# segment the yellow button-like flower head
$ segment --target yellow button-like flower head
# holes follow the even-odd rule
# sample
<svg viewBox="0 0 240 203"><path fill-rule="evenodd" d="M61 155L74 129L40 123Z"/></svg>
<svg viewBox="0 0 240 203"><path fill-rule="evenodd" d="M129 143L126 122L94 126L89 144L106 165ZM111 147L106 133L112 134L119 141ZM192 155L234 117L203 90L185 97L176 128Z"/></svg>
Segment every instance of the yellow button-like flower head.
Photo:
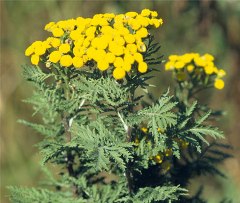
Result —
<svg viewBox="0 0 240 203"><path fill-rule="evenodd" d="M124 57L124 62L126 63L133 64L134 63L134 59L133 55L129 54L125 54Z"/></svg>
<svg viewBox="0 0 240 203"><path fill-rule="evenodd" d="M130 34L126 34L128 35L124 35L124 40L125 38L126 43L131 44L135 42L135 38L134 35Z"/></svg>
<svg viewBox="0 0 240 203"><path fill-rule="evenodd" d="M59 38L52 38L50 42L50 44L53 45L51 46L55 48L59 47L61 42Z"/></svg>
<svg viewBox="0 0 240 203"><path fill-rule="evenodd" d="M114 62L114 66L117 67L122 67L124 63L123 59L121 58L123 57L116 57Z"/></svg>
<svg viewBox="0 0 240 203"><path fill-rule="evenodd" d="M181 61L177 61L174 66L175 66L176 69L182 69L185 65L185 63Z"/></svg>
<svg viewBox="0 0 240 203"><path fill-rule="evenodd" d="M157 163L162 163L163 159L163 156L161 154L159 154L157 155L152 159Z"/></svg>
<svg viewBox="0 0 240 203"><path fill-rule="evenodd" d="M29 56L34 53L34 47L32 45L28 47L25 51L25 56Z"/></svg>
<svg viewBox="0 0 240 203"><path fill-rule="evenodd" d="M214 67L212 66L208 66L210 65L204 67L204 69L205 73L209 75L211 75L214 71Z"/></svg>
<svg viewBox="0 0 240 203"><path fill-rule="evenodd" d="M165 66L165 70L168 71L169 70L173 70L174 68L174 62L172 61L170 61L166 63Z"/></svg>
<svg viewBox="0 0 240 203"><path fill-rule="evenodd" d="M126 49L127 47L127 51L128 49L131 54L135 54L137 51L137 45L135 44L127 44Z"/></svg>
<svg viewBox="0 0 240 203"><path fill-rule="evenodd" d="M136 17L138 14L137 12L127 12L125 15L132 18Z"/></svg>
<svg viewBox="0 0 240 203"><path fill-rule="evenodd" d="M68 67L72 65L73 61L71 56L69 55L63 55L60 60L61 67L62 66Z"/></svg>
<svg viewBox="0 0 240 203"><path fill-rule="evenodd" d="M104 71L108 69L109 68L109 64L108 61L107 61L103 59L101 60L99 60L97 64L99 70Z"/></svg>
<svg viewBox="0 0 240 203"><path fill-rule="evenodd" d="M219 78L215 79L214 86L215 88L220 90L224 88L224 81L221 79L217 79Z"/></svg>
<svg viewBox="0 0 240 203"><path fill-rule="evenodd" d="M147 17L151 15L151 11L148 9L143 9L141 12L142 17L143 16L146 16Z"/></svg>
<svg viewBox="0 0 240 203"><path fill-rule="evenodd" d="M68 53L70 50L70 45L66 43L62 44L59 46L59 51L62 53Z"/></svg>
<svg viewBox="0 0 240 203"><path fill-rule="evenodd" d="M53 63L57 63L61 58L62 55L60 51L54 51L50 53L49 57L49 61Z"/></svg>
<svg viewBox="0 0 240 203"><path fill-rule="evenodd" d="M50 23L46 24L44 30L50 31L52 27L53 28L55 24L55 22L48 22Z"/></svg>
<svg viewBox="0 0 240 203"><path fill-rule="evenodd" d="M188 65L187 68L188 72L192 72L194 70L194 66L192 65Z"/></svg>
<svg viewBox="0 0 240 203"><path fill-rule="evenodd" d="M118 80L121 79L123 79L124 78L126 73L124 69L122 68L118 68L120 67L116 68L115 68L113 72L113 77Z"/></svg>
<svg viewBox="0 0 240 203"><path fill-rule="evenodd" d="M64 32L63 29L59 28L53 28L52 31L53 36L55 37L59 37L63 36Z"/></svg>
<svg viewBox="0 0 240 203"><path fill-rule="evenodd" d="M46 48L42 43L41 45L35 46L35 54L40 55L38 56L45 54L46 50Z"/></svg>
<svg viewBox="0 0 240 203"><path fill-rule="evenodd" d="M33 54L31 57L31 63L34 65L38 65L39 61L39 55Z"/></svg>
<svg viewBox="0 0 240 203"><path fill-rule="evenodd" d="M143 62L143 58L142 54L138 53L135 53L134 56L134 58L138 63Z"/></svg>
<svg viewBox="0 0 240 203"><path fill-rule="evenodd" d="M218 70L217 75L220 79L221 78L226 75L226 73L223 69L219 69L221 70Z"/></svg>
<svg viewBox="0 0 240 203"><path fill-rule="evenodd" d="M142 38L144 38L148 36L148 32L146 28L142 28L140 29L136 32L136 36Z"/></svg>
<svg viewBox="0 0 240 203"><path fill-rule="evenodd" d="M115 56L119 56L123 54L124 52L124 51L123 47L118 45L116 42L113 41L109 43L109 51L113 53Z"/></svg>
<svg viewBox="0 0 240 203"><path fill-rule="evenodd" d="M110 52L106 54L106 59L108 62L109 63L113 63L115 60L115 55L112 53Z"/></svg>
<svg viewBox="0 0 240 203"><path fill-rule="evenodd" d="M81 68L83 65L83 59L80 57L74 57L72 60L73 66L77 68Z"/></svg>
<svg viewBox="0 0 240 203"><path fill-rule="evenodd" d="M147 65L148 64L144 62L140 62L138 66L138 71L141 73L145 73L146 72L148 67Z"/></svg>

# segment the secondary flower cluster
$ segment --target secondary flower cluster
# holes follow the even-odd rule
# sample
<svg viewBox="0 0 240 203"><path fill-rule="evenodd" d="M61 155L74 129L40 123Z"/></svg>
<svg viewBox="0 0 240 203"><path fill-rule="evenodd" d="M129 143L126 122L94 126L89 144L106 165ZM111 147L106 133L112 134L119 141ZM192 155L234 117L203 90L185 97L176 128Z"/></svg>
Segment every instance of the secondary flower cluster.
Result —
<svg viewBox="0 0 240 203"><path fill-rule="evenodd" d="M40 61L44 62L48 68L52 64L59 64L63 67L71 67L80 68L90 61L94 61L99 70L104 71L109 69L113 70L113 77L116 79L121 79L125 77L126 72L129 72L135 63L137 68L140 73L146 72L148 67L146 62L144 62L142 53L147 51L144 41L149 35L149 28L152 27L158 28L163 23L162 19L157 19L158 13L155 11L150 11L149 9L145 9L139 14L136 12L128 12L124 14L116 15L112 13L100 14L93 16L93 18L84 18L80 17L63 21L49 23L45 26L45 30L51 32L53 36L48 38L44 41L36 41L24 51L26 56L31 56L31 61L33 65L38 65Z"/></svg>
<svg viewBox="0 0 240 203"><path fill-rule="evenodd" d="M164 151L165 152L159 152L157 155L149 157L149 160L155 162L156 164L160 164L161 168L163 172L166 172L170 170L172 166L171 161L173 153L171 148L169 148ZM146 144L151 146L153 144L151 140L149 138L150 135L147 128L143 127L142 127L139 134L136 136L134 141L136 146L138 146L140 141L140 140L145 139L146 143ZM186 149L188 147L189 143L183 140L178 138L174 138L174 141L178 143L179 148L182 150ZM158 127L158 132L162 132L163 131L159 128Z"/></svg>
<svg viewBox="0 0 240 203"><path fill-rule="evenodd" d="M196 79L204 84L205 84L209 81L205 79L209 77L209 76L214 77L214 87L218 89L223 89L224 87L224 82L221 78L226 75L225 71L223 69L219 69L215 66L214 62L214 58L213 56L209 54L205 54L201 56L197 53L187 53L183 55L171 55L169 56L169 60L165 65L165 70L169 71L170 70L174 70L176 78L179 82L187 81L187 77L189 77L192 79Z"/></svg>

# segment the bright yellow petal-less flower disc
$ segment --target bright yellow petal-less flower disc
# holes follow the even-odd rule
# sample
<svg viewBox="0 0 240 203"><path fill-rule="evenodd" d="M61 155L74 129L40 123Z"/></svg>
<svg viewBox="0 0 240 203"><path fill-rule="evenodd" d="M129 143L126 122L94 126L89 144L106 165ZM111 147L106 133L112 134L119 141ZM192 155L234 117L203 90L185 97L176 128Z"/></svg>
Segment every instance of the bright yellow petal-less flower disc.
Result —
<svg viewBox="0 0 240 203"><path fill-rule="evenodd" d="M38 65L39 61L39 55L34 54L34 55L31 56L31 63L34 65Z"/></svg>
<svg viewBox="0 0 240 203"><path fill-rule="evenodd" d="M72 60L73 66L76 68L81 68L82 67L84 63L83 64L83 59L80 57L74 57Z"/></svg>
<svg viewBox="0 0 240 203"><path fill-rule="evenodd" d="M62 66L68 67L72 65L73 61L71 56L69 55L63 55L60 60L61 67Z"/></svg>
<svg viewBox="0 0 240 203"><path fill-rule="evenodd" d="M215 88L220 90L224 88L224 81L221 79L215 79L214 86Z"/></svg>
<svg viewBox="0 0 240 203"><path fill-rule="evenodd" d="M63 45L62 43L59 47L59 51L62 53L68 53L70 50L70 45L65 43Z"/></svg>
<svg viewBox="0 0 240 203"><path fill-rule="evenodd" d="M146 72L148 67L146 63L144 62L140 62L138 66L138 71L141 73L145 73Z"/></svg>
<svg viewBox="0 0 240 203"><path fill-rule="evenodd" d="M62 55L60 51L53 51L49 56L49 61L53 63L57 63L61 58Z"/></svg>
<svg viewBox="0 0 240 203"><path fill-rule="evenodd" d="M124 69L122 68L115 68L113 72L113 77L118 80L121 79L123 79L125 77L125 73L126 74Z"/></svg>

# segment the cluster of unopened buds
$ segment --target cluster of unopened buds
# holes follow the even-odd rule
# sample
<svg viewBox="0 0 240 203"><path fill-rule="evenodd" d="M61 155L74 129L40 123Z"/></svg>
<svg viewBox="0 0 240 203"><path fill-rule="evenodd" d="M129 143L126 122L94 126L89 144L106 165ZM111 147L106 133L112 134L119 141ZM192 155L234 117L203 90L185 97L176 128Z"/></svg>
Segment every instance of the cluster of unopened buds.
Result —
<svg viewBox="0 0 240 203"><path fill-rule="evenodd" d="M183 82L189 79L188 78L188 77L193 80L196 79L197 81L207 85L209 80L207 80L210 76L214 78L214 87L217 89L223 89L224 87L224 82L221 78L226 75L225 71L223 69L219 69L215 66L214 62L214 58L213 56L209 54L205 54L201 56L197 53L187 53L183 55L171 55L169 56L169 60L165 65L165 70L170 71L174 71L174 74L176 78L179 82Z"/></svg>
<svg viewBox="0 0 240 203"><path fill-rule="evenodd" d="M31 61L33 65L37 65L41 62L46 64L49 69L54 64L63 67L69 67L82 68L90 61L94 62L96 68L102 71L110 70L112 72L114 79L123 79L127 72L131 71L132 67L137 67L138 72L144 73L148 70L148 66L146 62L144 62L143 54L147 49L145 41L149 35L149 29L153 27L157 28L161 26L163 22L162 19L157 19L158 13L155 11L150 11L149 9L145 9L139 14L136 12L128 12L124 14L116 15L112 13L101 14L97 14L91 18L84 18L80 17L63 21L49 23L45 26L45 30L51 32L53 36L43 41L37 41L33 43L26 49L25 54L27 56L31 56Z"/></svg>
<svg viewBox="0 0 240 203"><path fill-rule="evenodd" d="M168 172L171 168L172 167L171 160L173 153L173 152L171 148L169 148L164 151L165 152L159 152L157 155L149 157L149 160L154 162L155 163L160 165L163 172ZM137 136L134 141L136 146L138 146L141 139L145 139L146 143L146 144L150 145L152 144L151 140L148 139L148 135L149 133L147 128L146 127L142 127L141 130L141 136ZM174 138L174 141L178 143L180 149L183 150L184 150L188 147L189 143L186 141L182 139L176 138ZM159 128L158 127L158 132L165 132Z"/></svg>

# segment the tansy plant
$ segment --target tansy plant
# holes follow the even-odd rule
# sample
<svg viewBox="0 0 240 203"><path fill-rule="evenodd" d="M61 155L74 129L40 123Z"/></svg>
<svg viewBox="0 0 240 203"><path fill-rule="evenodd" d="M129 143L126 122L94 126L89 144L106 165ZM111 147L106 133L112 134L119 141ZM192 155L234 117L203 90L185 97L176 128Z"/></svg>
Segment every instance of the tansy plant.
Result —
<svg viewBox="0 0 240 203"><path fill-rule="evenodd" d="M222 175L215 165L230 156L221 151L226 145L210 142L211 138L218 139L223 137L222 132L208 124L208 117L214 117L212 112L203 108L193 100L194 92L212 86L221 89L224 85L222 78L225 72L216 68L211 55L187 54L182 56L172 55L166 65L166 70L173 70L177 83L175 94L170 97L168 91L159 98L154 98L147 90L150 85L148 81L152 76L154 70L159 71L162 60L159 44L155 42L150 30L159 28L163 22L156 12L145 9L140 13L132 12L116 15L112 13L98 14L90 18L81 18L48 23L44 29L53 35L42 41L36 41L26 49L25 55L30 57L32 66L28 65L24 67L24 77L35 86L34 96L24 101L34 105L34 115L38 113L42 117L41 124L20 120L23 124L31 127L45 136L38 146L42 155L42 164L48 178L40 188L26 188L10 187L10 197L13 202L31 203L36 202L85 202L90 203L133 202L200 202L200 192L193 196L188 195L187 189L190 179L203 174ZM52 171L43 165L47 163L52 164L56 169ZM151 98L151 102L146 102L145 97ZM187 91L187 96L181 97Z"/></svg>

